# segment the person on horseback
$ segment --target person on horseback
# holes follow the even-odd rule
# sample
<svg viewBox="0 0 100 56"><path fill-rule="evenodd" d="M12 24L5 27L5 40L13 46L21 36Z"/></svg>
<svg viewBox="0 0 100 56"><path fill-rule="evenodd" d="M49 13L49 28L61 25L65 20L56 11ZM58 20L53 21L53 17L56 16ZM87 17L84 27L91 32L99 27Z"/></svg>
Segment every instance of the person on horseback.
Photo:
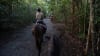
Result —
<svg viewBox="0 0 100 56"><path fill-rule="evenodd" d="M36 12L36 19L35 17L36 22L39 20L43 20L43 13L39 7Z"/></svg>
<svg viewBox="0 0 100 56"><path fill-rule="evenodd" d="M43 20L37 20L37 21L33 28L32 33L35 38L36 43L35 41L38 52L38 55L40 56L42 46L43 38L44 34L46 33L47 27L45 23L44 24Z"/></svg>
<svg viewBox="0 0 100 56"><path fill-rule="evenodd" d="M38 52L38 56L40 56L42 46L41 46L43 41L43 37L46 32L47 28L46 25L43 20L43 13L39 7L36 12L36 15L35 22L34 26L32 30L32 33L35 38L36 45Z"/></svg>

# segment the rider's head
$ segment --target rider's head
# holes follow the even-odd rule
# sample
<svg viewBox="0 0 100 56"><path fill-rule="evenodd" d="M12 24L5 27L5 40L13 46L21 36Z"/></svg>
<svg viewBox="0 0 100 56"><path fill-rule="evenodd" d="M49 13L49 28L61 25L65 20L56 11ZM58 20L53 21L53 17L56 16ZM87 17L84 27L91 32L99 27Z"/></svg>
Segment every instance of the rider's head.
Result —
<svg viewBox="0 0 100 56"><path fill-rule="evenodd" d="M40 12L41 12L41 8L38 8L37 11Z"/></svg>

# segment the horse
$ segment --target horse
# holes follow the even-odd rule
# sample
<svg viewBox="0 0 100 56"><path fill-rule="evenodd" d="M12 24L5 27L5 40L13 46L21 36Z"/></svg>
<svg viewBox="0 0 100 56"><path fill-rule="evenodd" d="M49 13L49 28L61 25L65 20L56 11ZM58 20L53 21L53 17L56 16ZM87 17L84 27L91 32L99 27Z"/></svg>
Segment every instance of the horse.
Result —
<svg viewBox="0 0 100 56"><path fill-rule="evenodd" d="M35 36L36 44L36 48L37 46L39 56L40 56L42 46L41 48L41 46L43 41L43 37L46 32L47 28L45 23L41 20L39 22L38 20L33 28L35 30L32 30L32 34Z"/></svg>

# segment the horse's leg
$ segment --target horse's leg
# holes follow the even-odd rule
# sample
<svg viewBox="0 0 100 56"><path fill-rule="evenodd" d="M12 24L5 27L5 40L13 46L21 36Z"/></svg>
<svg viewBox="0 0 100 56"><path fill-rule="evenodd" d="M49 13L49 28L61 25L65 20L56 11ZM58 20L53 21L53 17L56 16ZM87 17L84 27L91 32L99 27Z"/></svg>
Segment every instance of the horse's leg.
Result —
<svg viewBox="0 0 100 56"><path fill-rule="evenodd" d="M41 52L42 51L38 50L38 56L40 56Z"/></svg>
<svg viewBox="0 0 100 56"><path fill-rule="evenodd" d="M42 47L43 37L41 37L39 41L39 50L38 48L39 56L40 56Z"/></svg>
<svg viewBox="0 0 100 56"><path fill-rule="evenodd" d="M40 51L41 47L40 49L41 44L40 46L40 40L36 38L36 45L38 52L38 56L40 56Z"/></svg>
<svg viewBox="0 0 100 56"><path fill-rule="evenodd" d="M41 52L41 39L39 39L38 51L38 55L40 56Z"/></svg>

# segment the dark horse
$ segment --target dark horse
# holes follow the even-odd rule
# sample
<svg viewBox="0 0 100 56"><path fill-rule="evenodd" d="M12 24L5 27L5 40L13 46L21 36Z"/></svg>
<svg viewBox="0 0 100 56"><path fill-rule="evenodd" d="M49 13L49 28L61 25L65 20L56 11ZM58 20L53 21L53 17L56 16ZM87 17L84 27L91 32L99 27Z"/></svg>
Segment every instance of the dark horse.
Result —
<svg viewBox="0 0 100 56"><path fill-rule="evenodd" d="M41 50L41 45L43 41L43 36L46 32L47 28L45 23L41 20L39 21L37 21L34 27L34 30L32 32L35 37L36 42L36 46L38 50L39 54L39 56L40 56Z"/></svg>

